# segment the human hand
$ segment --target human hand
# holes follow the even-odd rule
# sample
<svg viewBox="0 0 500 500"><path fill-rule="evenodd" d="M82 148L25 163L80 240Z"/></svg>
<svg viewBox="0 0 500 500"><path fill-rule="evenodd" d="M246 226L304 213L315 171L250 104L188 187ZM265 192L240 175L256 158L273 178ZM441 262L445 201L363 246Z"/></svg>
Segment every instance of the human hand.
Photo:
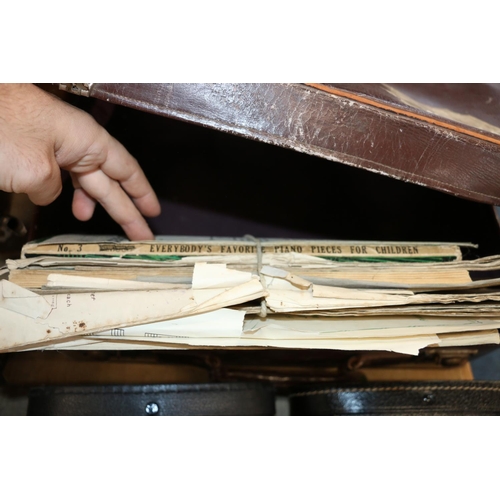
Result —
<svg viewBox="0 0 500 500"><path fill-rule="evenodd" d="M33 203L46 206L58 197L62 189L60 168L69 171L75 189L72 208L76 218L84 222L92 217L97 201L101 204L114 220L120 225L131 240L150 239L154 237L143 216L152 217L160 214L160 205L154 192L138 163L117 140L112 137L89 115L31 84L0 84L0 190L27 194Z"/></svg>

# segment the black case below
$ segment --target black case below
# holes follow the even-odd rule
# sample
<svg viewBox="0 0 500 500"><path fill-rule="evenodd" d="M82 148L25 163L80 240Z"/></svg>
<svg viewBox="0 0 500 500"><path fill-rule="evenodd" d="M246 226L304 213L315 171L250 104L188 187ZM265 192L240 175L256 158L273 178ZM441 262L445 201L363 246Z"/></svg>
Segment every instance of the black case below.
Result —
<svg viewBox="0 0 500 500"><path fill-rule="evenodd" d="M500 382L458 382L374 383L369 385L341 385L310 390L290 395L290 415L359 416L377 415L392 416L487 416L500 415Z"/></svg>
<svg viewBox="0 0 500 500"><path fill-rule="evenodd" d="M30 391L28 410L28 416L226 416L244 416L275 415L274 391L266 385L247 383L225 383L218 384L125 385L60 387L35 388Z"/></svg>

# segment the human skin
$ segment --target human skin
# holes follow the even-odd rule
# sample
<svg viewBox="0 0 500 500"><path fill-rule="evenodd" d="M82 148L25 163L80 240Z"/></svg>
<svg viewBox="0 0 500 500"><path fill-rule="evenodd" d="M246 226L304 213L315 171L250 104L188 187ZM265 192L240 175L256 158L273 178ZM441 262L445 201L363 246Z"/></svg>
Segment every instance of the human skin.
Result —
<svg viewBox="0 0 500 500"><path fill-rule="evenodd" d="M160 204L142 169L121 143L116 140L87 113L64 102L32 84L0 84L0 191L26 193L32 202L38 205L48 205L58 197L62 190L61 169L69 171L74 189L72 209L75 217L84 222L92 217L96 203L100 203L131 240L154 239L153 235L144 218L157 216L160 212Z"/></svg>

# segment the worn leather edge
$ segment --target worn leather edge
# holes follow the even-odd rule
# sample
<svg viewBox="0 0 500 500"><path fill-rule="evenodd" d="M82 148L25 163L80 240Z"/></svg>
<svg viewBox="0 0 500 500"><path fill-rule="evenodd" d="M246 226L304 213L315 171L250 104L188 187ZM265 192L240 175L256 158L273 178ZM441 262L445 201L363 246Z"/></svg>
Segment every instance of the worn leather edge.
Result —
<svg viewBox="0 0 500 500"><path fill-rule="evenodd" d="M500 162L500 148L497 144L440 126L311 88L303 84L108 84L94 83L91 89L91 96L118 104L212 128L350 165L428 187L474 201L496 205L500 204L500 185L498 169Z"/></svg>

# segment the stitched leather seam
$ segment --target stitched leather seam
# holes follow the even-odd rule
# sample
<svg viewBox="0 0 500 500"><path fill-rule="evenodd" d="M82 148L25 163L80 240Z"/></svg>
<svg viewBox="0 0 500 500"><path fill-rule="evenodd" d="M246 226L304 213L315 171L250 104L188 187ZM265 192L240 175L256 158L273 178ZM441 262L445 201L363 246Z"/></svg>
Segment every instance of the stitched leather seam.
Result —
<svg viewBox="0 0 500 500"><path fill-rule="evenodd" d="M341 389L328 389L292 394L288 397L294 397L337 393L364 392L378 392L401 391L454 391L458 390L481 391L500 392L500 387L484 387L462 386L431 386L409 387L399 386L397 387L383 387L363 388Z"/></svg>
<svg viewBox="0 0 500 500"><path fill-rule="evenodd" d="M342 417L357 416L498 416L498 410L495 408L482 409L477 412L470 409L460 410L453 407L445 407L437 409L429 409L416 407L403 410L390 408L368 409L366 411L354 412L345 411L341 408L335 408L334 413L324 415L327 415ZM323 415L322 413L318 413L318 415Z"/></svg>
<svg viewBox="0 0 500 500"><path fill-rule="evenodd" d="M408 172L395 167L391 167L375 161L367 159L361 159L362 161L378 166L391 171L401 173L407 180L418 179L424 180L444 186L454 190L460 189L464 193L485 196L500 203L500 197L462 188L458 186L417 174ZM199 121L200 116L184 111L175 111L178 117L188 118L199 123L211 124L218 123L213 119L203 117L203 122ZM122 94L115 93L111 93L107 91L101 91L103 94L122 99L129 103L142 104L151 107L149 102L139 99L128 97ZM330 153L339 154L351 159L360 159L347 153L338 152L319 146L307 143L307 147ZM262 138L264 136L271 138L275 136L250 127L245 130L251 131ZM293 145L298 144L288 139L282 139L284 144ZM230 126L224 122L220 122L221 127L229 128ZM174 111L172 108L162 107L166 110ZM198 120L193 120L195 116Z"/></svg>

